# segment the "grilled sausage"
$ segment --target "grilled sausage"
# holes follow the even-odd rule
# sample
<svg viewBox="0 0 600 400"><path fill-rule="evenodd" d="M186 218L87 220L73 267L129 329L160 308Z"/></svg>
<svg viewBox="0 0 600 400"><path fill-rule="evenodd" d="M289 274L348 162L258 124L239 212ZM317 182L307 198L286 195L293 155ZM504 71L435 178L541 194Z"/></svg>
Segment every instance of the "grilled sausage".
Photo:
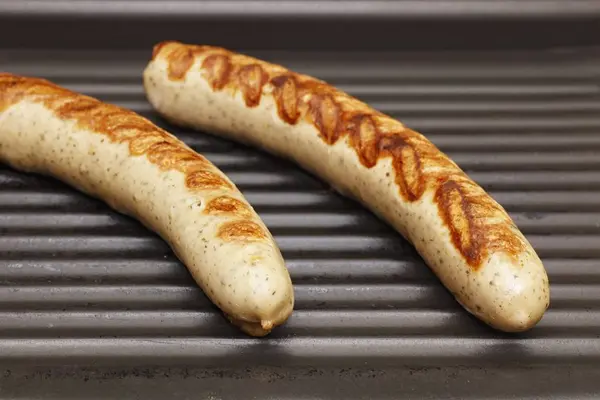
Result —
<svg viewBox="0 0 600 400"><path fill-rule="evenodd" d="M503 331L514 332L530 329L541 319L549 304L549 286L547 274L539 257L504 209L451 160L422 135L343 92L318 79L290 71L283 67L217 47L189 45L168 40L155 46L152 59L144 70L144 84L148 100L162 116L176 124L201 130L261 148L271 153L290 159L327 182L341 193L358 201L391 225L414 246L429 266L464 308L491 326Z"/></svg>
<svg viewBox="0 0 600 400"><path fill-rule="evenodd" d="M135 218L162 237L186 266L195 280L207 295L227 316L229 320L250 335L263 336L287 319L292 311L294 300L292 283L279 249L270 233L255 211L232 182L210 162L172 135L135 113L68 90L45 80L4 73L0 75L0 161L18 170L52 176L83 192L102 200L119 212Z"/></svg>

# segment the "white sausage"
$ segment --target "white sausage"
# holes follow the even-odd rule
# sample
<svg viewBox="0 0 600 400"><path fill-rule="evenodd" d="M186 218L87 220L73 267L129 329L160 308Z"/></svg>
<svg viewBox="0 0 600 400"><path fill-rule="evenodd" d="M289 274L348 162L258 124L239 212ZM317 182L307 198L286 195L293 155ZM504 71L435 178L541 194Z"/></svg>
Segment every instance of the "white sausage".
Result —
<svg viewBox="0 0 600 400"><path fill-rule="evenodd" d="M87 194L101 199L117 211L135 218L162 237L186 266L195 280L211 300L226 314L230 321L251 335L264 336L289 317L294 305L293 287L279 249L269 231L251 206L231 181L208 160L165 131L135 113L62 88L45 80L0 73L0 161L18 170L52 176Z"/></svg>
<svg viewBox="0 0 600 400"><path fill-rule="evenodd" d="M541 319L549 304L549 286L547 274L539 257L503 208L453 162L422 135L406 127L401 123L320 80L292 72L282 67L217 47L188 45L177 42L163 42L154 47L153 57L144 71L144 84L149 101L162 116L177 124L194 128L252 145L292 160L329 183L340 192L361 202L410 241L446 287L467 310L497 329L511 332L529 330Z"/></svg>

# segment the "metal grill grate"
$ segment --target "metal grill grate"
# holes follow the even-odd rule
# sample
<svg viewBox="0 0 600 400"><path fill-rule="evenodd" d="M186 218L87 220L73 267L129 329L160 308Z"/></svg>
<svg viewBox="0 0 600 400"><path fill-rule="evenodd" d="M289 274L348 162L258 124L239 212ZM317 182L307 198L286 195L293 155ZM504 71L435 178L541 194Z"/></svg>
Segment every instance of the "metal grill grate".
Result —
<svg viewBox="0 0 600 400"><path fill-rule="evenodd" d="M417 54L397 56L371 54L369 64L361 54L255 54L327 80L423 132L504 205L543 258L551 279L552 306L541 323L531 332L514 337L494 332L467 315L398 235L359 206L331 191L325 184L287 162L224 140L171 127L153 114L142 92L140 73L148 54L134 53L41 52L13 51L0 54L2 70L44 77L78 91L133 109L172 131L226 172L254 205L276 237L287 260L296 289L296 311L288 323L263 341L246 338L219 316L163 242L132 220L110 211L108 207L50 179L20 173L0 167L0 353L4 362L154 363L163 365L182 362L211 366L239 362L293 365L355 364L485 365L596 362L600 361L600 191L600 89L598 52L461 54Z"/></svg>

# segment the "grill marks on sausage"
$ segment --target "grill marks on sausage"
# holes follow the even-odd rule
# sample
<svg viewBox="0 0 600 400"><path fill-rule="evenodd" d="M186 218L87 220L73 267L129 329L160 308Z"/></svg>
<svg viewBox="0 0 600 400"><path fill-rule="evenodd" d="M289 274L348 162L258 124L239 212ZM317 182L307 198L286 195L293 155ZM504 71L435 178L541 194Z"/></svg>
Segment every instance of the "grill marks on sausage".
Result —
<svg viewBox="0 0 600 400"><path fill-rule="evenodd" d="M264 86L267 82L269 76L259 64L248 64L241 66L232 64L228 56L220 54L214 54L205 58L201 65L202 74L214 90L222 90L227 86L235 91L239 90L242 94L246 106L251 107L257 106L260 102ZM199 46L195 51L202 52Z"/></svg>
<svg viewBox="0 0 600 400"><path fill-rule="evenodd" d="M215 198L208 202L205 208L204 212L210 215L236 215L240 217L249 217L251 214L251 209L243 202L229 196L224 195Z"/></svg>
<svg viewBox="0 0 600 400"><path fill-rule="evenodd" d="M360 159L362 164L369 168L373 167L377 163L381 150L387 150L380 147L382 136L372 117L366 114L358 114L352 118L346 128L349 133L351 146L357 150L357 154Z"/></svg>
<svg viewBox="0 0 600 400"><path fill-rule="evenodd" d="M173 136L153 124L149 121L133 112L68 90L43 79L23 77L4 73L0 75L0 112L25 99L32 102L41 103L53 112L59 119L75 121L78 127L106 136L111 142L126 143L132 156L146 156L148 160L164 171L175 170L184 174L186 187L193 192L211 190L235 190L234 186L203 156L195 152ZM223 231L228 240L258 240L267 236L258 225L243 225L240 229L234 230L241 222L236 220L236 225L227 226ZM252 218L251 210L240 201L231 198L231 214L240 217ZM214 202L211 209L224 211L226 207L224 199ZM244 233L255 236L252 238L242 238Z"/></svg>
<svg viewBox="0 0 600 400"><path fill-rule="evenodd" d="M326 143L331 145L336 143L341 134L342 118L342 113L339 106L330 94L313 94L308 101L308 107L311 121L317 129L321 137Z"/></svg>
<svg viewBox="0 0 600 400"><path fill-rule="evenodd" d="M214 90L222 90L229 81L229 75L231 71L231 64L229 58L223 55L215 54L205 58L202 64L202 72L209 83Z"/></svg>
<svg viewBox="0 0 600 400"><path fill-rule="evenodd" d="M162 49L168 45L169 45L170 42L168 41L164 41L157 44L153 47L152 58L152 60L156 59L157 56L161 53Z"/></svg>
<svg viewBox="0 0 600 400"><path fill-rule="evenodd" d="M409 145L408 139L399 134L386 135L381 138L380 147L381 150L380 155L389 155L392 159L392 166L395 172L395 181L403 198L411 202L415 201L421 198L426 189L427 181L427 177L423 177L422 162L422 153L414 146Z"/></svg>
<svg viewBox="0 0 600 400"><path fill-rule="evenodd" d="M477 239L471 232L475 222L471 213L471 206L460 186L455 180L450 180L440 185L436 193L436 202L445 206L441 208L446 211L441 214L443 218L450 230L453 243L471 262L478 262L481 255L480 246L476 245Z"/></svg>
<svg viewBox="0 0 600 400"><path fill-rule="evenodd" d="M233 189L232 185L224 179L215 173L205 170L200 170L189 174L186 177L186 186L190 189L210 190L223 189Z"/></svg>
<svg viewBox="0 0 600 400"><path fill-rule="evenodd" d="M523 239L516 229L507 229L507 223L510 228L514 227L506 212L490 203L489 197L482 188L476 185L464 175L451 178L439 184L434 196L436 202L439 206L440 215L450 231L453 244L465 257L470 265L480 266L491 251L504 251L510 254L516 254L522 251L525 244ZM490 211L494 212L494 217L490 218Z"/></svg>
<svg viewBox="0 0 600 400"><path fill-rule="evenodd" d="M190 69L194 62L194 54L191 49L185 47L181 47L169 53L169 61L168 74L170 79L175 80L183 80L189 69Z"/></svg>
<svg viewBox="0 0 600 400"><path fill-rule="evenodd" d="M262 227L253 221L243 220L235 220L237 221L226 222L221 225L216 236L227 242L235 241L250 242L266 239L266 234Z"/></svg>
<svg viewBox="0 0 600 400"><path fill-rule="evenodd" d="M268 76L258 64L249 64L251 65L246 65L240 68L237 74L237 84L241 89L245 102L248 107L254 107L259 104L264 86L268 79Z"/></svg>
<svg viewBox="0 0 600 400"><path fill-rule="evenodd" d="M297 85L294 76L290 75L281 75L272 78L270 82L273 88L273 94L280 118L290 124L295 124L298 120L300 116L299 104Z"/></svg>
<svg viewBox="0 0 600 400"><path fill-rule="evenodd" d="M515 230L508 214L480 187L473 182L446 156L421 134L406 128L399 122L390 117L376 111L358 100L318 79L292 72L282 67L215 47L203 46L201 52L198 46L191 46L169 41L164 52L173 52L181 47L196 48L196 54L205 57L202 66L202 72L215 91L226 89L234 91L251 84L257 89L256 80L240 83L239 75L231 74L227 77L222 70L241 70L251 65L255 75L270 76L265 92L271 91L280 119L292 125L303 119L315 126L320 136L327 144L332 145L345 137L365 168L372 168L381 160L389 157L395 173L395 182L402 198L409 202L419 201L429 189L433 191L439 214L451 233L453 244L473 269L478 269L491 251L500 250L514 257L525 248L524 238ZM218 76L219 86L214 83L214 76ZM257 66L262 70L263 74L258 74Z"/></svg>

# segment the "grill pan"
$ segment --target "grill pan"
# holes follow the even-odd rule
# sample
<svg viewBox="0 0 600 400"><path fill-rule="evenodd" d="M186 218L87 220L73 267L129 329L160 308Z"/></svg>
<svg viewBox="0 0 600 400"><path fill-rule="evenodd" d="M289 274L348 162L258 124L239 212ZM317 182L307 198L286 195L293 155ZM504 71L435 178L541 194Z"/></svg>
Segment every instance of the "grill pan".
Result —
<svg viewBox="0 0 600 400"><path fill-rule="evenodd" d="M325 398L340 399L377 398L593 398L600 385L594 376L600 369L600 39L600 8L597 2L522 1L520 15L505 2L472 1L374 2L268 2L174 2L172 7L151 1L95 1L0 1L0 70L47 78L68 88L132 109L170 131L211 160L236 183L273 232L288 263L296 291L296 309L291 319L265 339L250 339L223 319L163 242L138 223L52 179L20 173L0 165L0 398ZM167 39L227 46L324 79L425 134L507 209L545 263L551 282L552 306L535 329L519 335L497 333L467 314L437 280L407 242L363 208L333 192L326 184L290 163L248 147L169 125L152 111L143 94L140 75L155 42Z"/></svg>

